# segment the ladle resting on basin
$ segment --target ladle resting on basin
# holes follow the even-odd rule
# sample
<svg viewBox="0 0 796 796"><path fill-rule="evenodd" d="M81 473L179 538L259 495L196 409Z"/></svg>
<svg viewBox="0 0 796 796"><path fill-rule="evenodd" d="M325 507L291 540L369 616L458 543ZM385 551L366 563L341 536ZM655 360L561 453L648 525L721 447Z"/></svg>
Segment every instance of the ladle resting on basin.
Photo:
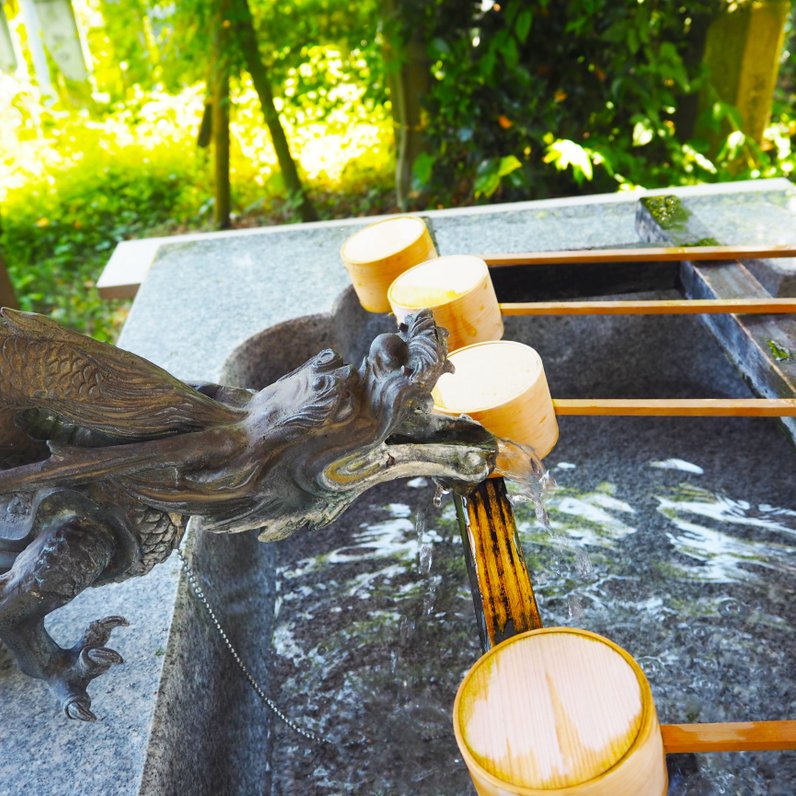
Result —
<svg viewBox="0 0 796 796"><path fill-rule="evenodd" d="M179 543L189 515L200 529L223 533L259 529L262 540L280 539L303 527L317 528L330 522L371 485L408 475L429 475L465 485L482 481L494 467L497 442L478 423L431 414L431 389L447 367L445 335L427 310L416 314L395 333L378 335L359 368L345 364L333 350L326 350L259 392L216 385L187 386L145 359L66 330L44 317L4 309L0 315L0 610L0 636L25 673L48 682L69 718L94 719L86 686L122 658L105 646L113 629L126 621L116 616L92 623L76 646L64 650L45 631L43 619L87 587L142 574L167 558Z"/></svg>

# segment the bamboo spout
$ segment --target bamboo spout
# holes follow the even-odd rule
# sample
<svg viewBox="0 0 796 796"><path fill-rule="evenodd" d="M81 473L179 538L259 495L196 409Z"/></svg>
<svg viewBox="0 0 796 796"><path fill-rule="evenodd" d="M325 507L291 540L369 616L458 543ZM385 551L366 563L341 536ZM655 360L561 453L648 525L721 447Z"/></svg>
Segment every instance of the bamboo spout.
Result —
<svg viewBox="0 0 796 796"><path fill-rule="evenodd" d="M511 636L529 630L541 628L542 622L518 537L512 508L503 478L491 478L481 484L470 494L465 497L455 495L455 501L482 646L485 651Z"/></svg>

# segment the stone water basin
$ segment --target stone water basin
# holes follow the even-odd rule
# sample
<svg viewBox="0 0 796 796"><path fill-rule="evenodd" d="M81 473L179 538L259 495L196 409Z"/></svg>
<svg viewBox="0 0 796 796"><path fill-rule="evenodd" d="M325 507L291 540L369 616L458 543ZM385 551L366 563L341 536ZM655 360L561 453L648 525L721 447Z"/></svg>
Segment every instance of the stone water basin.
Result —
<svg viewBox="0 0 796 796"><path fill-rule="evenodd" d="M271 544L258 543L255 535L195 537L193 560L207 595L250 669L291 719L332 742L319 746L296 735L260 705L201 613L198 648L211 650L213 680L202 685L218 709L213 719L196 713L197 726L179 728L203 747L192 754L201 764L208 792L287 794L474 794L453 738L450 713L457 686L480 650L458 530L449 497L433 506L434 484L419 478L373 489L330 528ZM542 527L528 503L516 507L522 542L545 624L586 627L612 638L636 657L650 680L662 723L796 718L796 502L793 447L775 420L746 418L625 418L561 417L559 443L545 461L559 487L548 497L550 529ZM541 353L554 397L745 397L751 394L711 336L694 316L506 318L506 338L528 342ZM332 346L357 363L373 335L391 329L391 318L363 313L349 290L342 295L331 315L307 316L272 327L249 339L226 361L223 382L258 388L289 371L322 348ZM796 753L768 752L669 757L670 794L791 794L796 780ZM674 291L658 291L641 297L671 298ZM191 678L190 661L183 661L183 677Z"/></svg>

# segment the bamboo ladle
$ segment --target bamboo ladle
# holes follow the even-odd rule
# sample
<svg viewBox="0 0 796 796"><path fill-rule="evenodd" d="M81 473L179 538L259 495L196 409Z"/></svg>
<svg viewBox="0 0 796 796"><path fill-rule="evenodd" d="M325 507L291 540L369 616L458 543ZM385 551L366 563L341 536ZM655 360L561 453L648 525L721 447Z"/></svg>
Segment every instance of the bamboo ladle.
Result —
<svg viewBox="0 0 796 796"><path fill-rule="evenodd" d="M568 628L544 628L517 635L490 650L470 670L460 686L454 706L454 729L458 745L480 796L660 796L667 790L665 755L677 753L796 749L796 721L660 725L648 682L637 662L615 643L590 631Z"/></svg>

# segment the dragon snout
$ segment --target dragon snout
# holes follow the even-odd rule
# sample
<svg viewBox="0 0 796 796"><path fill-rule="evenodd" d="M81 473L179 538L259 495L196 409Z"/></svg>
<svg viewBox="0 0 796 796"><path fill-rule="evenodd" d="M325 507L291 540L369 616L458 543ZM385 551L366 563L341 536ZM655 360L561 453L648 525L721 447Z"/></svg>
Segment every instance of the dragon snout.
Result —
<svg viewBox="0 0 796 796"><path fill-rule="evenodd" d="M406 477L427 476L438 478L455 489L462 490L487 478L494 469L497 455L497 440L477 423L465 417L453 418L441 415L419 412L399 430L378 446L352 451L325 468L321 478L325 489L335 492L353 492L360 494L375 484Z"/></svg>

